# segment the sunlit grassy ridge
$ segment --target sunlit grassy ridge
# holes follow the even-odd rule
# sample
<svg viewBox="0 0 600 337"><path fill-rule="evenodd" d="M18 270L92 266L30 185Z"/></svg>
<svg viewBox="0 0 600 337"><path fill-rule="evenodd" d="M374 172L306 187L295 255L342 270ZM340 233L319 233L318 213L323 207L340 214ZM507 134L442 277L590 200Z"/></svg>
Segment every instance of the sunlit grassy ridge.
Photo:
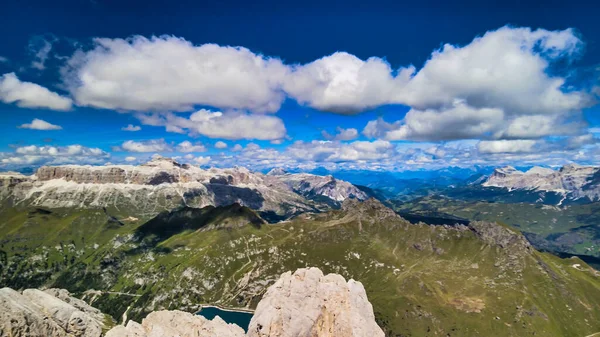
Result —
<svg viewBox="0 0 600 337"><path fill-rule="evenodd" d="M320 267L325 273L334 272L360 281L364 284L378 321L390 336L584 336L600 331L600 276L579 259L564 260L532 250L518 233L497 225L483 224L456 227L412 225L374 200L364 203L350 202L342 210L318 214L306 214L285 223L257 225L255 212L237 205L202 210L185 208L178 211L165 212L153 219L128 219L125 213L108 215L102 210L73 211L69 210L3 209L0 213L2 284L14 287L59 286L82 294L90 288L106 292L85 293L85 298L118 319L130 306L129 318L140 318L148 311L164 308L196 310L199 304L208 303L234 307L254 307L267 287L285 271L308 266Z"/></svg>

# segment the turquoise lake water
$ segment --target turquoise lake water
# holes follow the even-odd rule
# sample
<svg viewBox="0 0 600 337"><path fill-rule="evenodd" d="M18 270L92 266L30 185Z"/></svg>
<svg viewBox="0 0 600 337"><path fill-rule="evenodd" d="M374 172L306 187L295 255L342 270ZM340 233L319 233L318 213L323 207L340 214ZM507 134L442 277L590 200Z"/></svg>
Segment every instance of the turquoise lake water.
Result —
<svg viewBox="0 0 600 337"><path fill-rule="evenodd" d="M250 321L253 315L252 313L221 310L221 309L214 307L203 307L197 314L211 320L216 316L220 316L225 322L230 323L236 324L243 328L247 332Z"/></svg>

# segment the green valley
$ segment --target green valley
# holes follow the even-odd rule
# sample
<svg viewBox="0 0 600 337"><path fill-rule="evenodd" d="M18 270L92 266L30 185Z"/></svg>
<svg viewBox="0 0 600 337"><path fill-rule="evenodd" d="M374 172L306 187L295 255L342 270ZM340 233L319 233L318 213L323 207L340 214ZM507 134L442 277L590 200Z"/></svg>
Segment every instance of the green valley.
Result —
<svg viewBox="0 0 600 337"><path fill-rule="evenodd" d="M411 224L377 201L371 199L363 203L346 199L341 209L323 213L306 213L284 222L266 224L250 209L236 205L200 209L186 208L163 212L152 218L138 218L113 210L91 209L81 210L8 207L0 210L1 253L1 285L15 288L52 286L66 288L120 321L124 313L131 319L139 319L152 310L168 309L197 310L202 303L230 307L254 308L264 292L284 271L315 265L327 273L332 272L363 282L379 323L389 336L584 336L600 331L600 274L577 258L563 259L534 250L521 234L507 227L485 222L473 222L467 226L433 226L422 224Z"/></svg>

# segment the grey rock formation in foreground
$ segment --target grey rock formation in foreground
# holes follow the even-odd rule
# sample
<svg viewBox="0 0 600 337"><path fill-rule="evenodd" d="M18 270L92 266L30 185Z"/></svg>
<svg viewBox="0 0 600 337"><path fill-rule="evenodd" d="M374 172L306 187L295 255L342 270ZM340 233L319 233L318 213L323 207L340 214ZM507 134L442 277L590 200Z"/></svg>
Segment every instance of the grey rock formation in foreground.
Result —
<svg viewBox="0 0 600 337"><path fill-rule="evenodd" d="M344 278L337 274L324 275L318 268L298 269L295 273L288 272L283 274L277 282L269 288L257 307L255 314L250 323L248 337L317 337L334 336L357 337L383 337L384 333L376 323L372 306L368 300L364 287L361 283L353 280L346 282Z"/></svg>
<svg viewBox="0 0 600 337"><path fill-rule="evenodd" d="M308 268L282 274L279 280L269 288L258 305L246 336L240 327L226 323L218 317L210 321L202 317L178 311L160 311L151 313L140 323L130 322L125 326L118 326L110 330L106 337L218 337L366 337L383 337L384 333L376 323L372 306L368 300L363 285L353 280L346 282L342 276L335 274L324 275L318 268Z"/></svg>
<svg viewBox="0 0 600 337"><path fill-rule="evenodd" d="M73 336L82 337L98 337L102 335L102 328L104 324L104 315L81 300L72 297L65 290L51 289L44 291L33 289L27 289L21 293L9 288L1 288L0 293L0 336L25 337L49 336L54 337L69 337Z"/></svg>

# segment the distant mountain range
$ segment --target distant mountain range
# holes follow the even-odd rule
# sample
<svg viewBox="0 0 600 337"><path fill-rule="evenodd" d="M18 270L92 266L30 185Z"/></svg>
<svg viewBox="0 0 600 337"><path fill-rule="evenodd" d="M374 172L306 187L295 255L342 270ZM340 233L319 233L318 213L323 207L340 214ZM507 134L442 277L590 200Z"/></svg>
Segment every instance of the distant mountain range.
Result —
<svg viewBox="0 0 600 337"><path fill-rule="evenodd" d="M562 167L558 170L554 170L540 167L534 167L524 172L509 166L496 169L493 174L481 185L487 187L498 187L505 188L509 190L523 190L543 192L552 192L560 195L564 198L558 203L561 204L567 199L572 201L583 199L582 201L596 201L600 199L600 167L582 166L571 164Z"/></svg>
<svg viewBox="0 0 600 337"><path fill-rule="evenodd" d="M0 174L0 203L11 205L26 205L55 208L104 208L114 212L125 212L136 216L153 215L161 211L186 206L190 207L219 206L238 203L258 211L266 218L284 219L292 215L308 211L321 211L335 207L348 198L364 200L369 197L368 190L358 188L352 184L329 176L321 176L303 173L291 174L276 170L266 174L253 172L245 168L213 169L206 170L165 158L158 158L142 165L79 166L75 165L40 167L33 176L9 172Z"/></svg>

